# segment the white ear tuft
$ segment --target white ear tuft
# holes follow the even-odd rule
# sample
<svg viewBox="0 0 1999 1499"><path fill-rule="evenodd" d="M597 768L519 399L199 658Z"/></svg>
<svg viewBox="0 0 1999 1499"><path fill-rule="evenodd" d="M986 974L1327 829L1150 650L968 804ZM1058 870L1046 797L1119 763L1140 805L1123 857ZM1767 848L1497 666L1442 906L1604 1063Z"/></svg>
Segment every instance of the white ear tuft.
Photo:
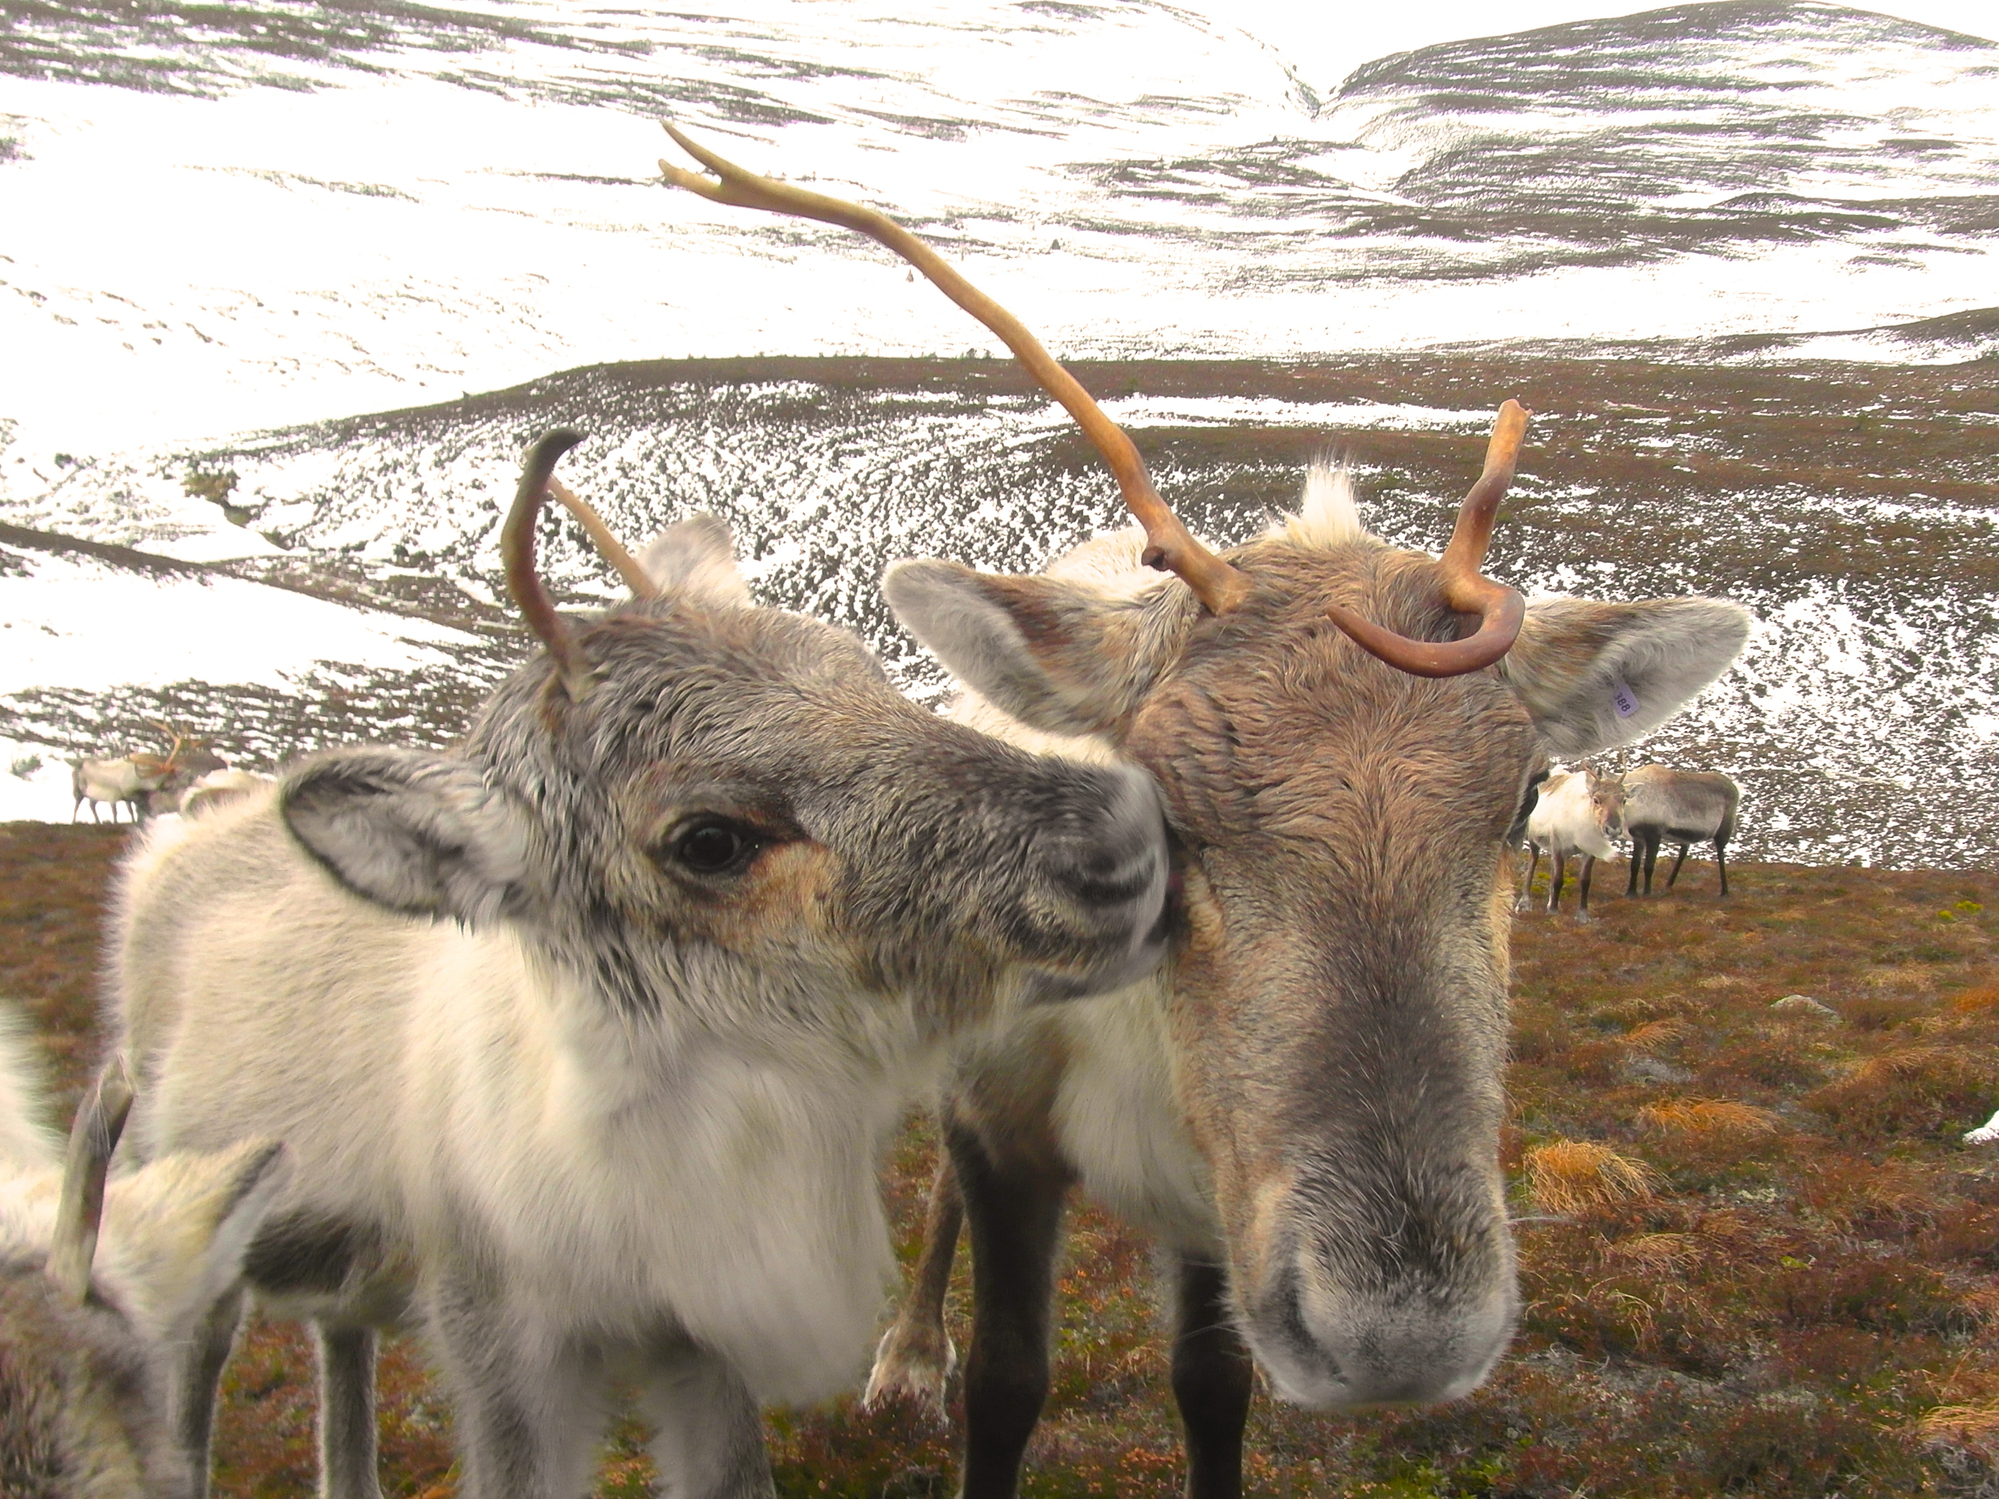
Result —
<svg viewBox="0 0 1999 1499"><path fill-rule="evenodd" d="M705 512L671 525L648 545L638 560L661 592L684 594L715 607L749 607L751 595L738 567L730 527L722 518Z"/></svg>
<svg viewBox="0 0 1999 1499"><path fill-rule="evenodd" d="M1361 521L1351 470L1344 462L1333 464L1317 460L1308 470L1299 512L1278 522L1270 534L1304 546L1327 548L1355 541L1367 534Z"/></svg>

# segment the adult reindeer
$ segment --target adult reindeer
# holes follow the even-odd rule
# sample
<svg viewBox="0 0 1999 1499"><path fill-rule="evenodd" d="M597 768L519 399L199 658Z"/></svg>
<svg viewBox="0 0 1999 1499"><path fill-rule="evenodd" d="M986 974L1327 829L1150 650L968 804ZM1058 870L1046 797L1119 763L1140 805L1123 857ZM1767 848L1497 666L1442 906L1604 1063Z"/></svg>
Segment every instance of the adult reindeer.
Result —
<svg viewBox="0 0 1999 1499"><path fill-rule="evenodd" d="M319 1357L323 1491L339 1499L375 1496L374 1330L416 1314L426 1327L454 1402L465 1495L561 1499L584 1492L612 1377L636 1386L667 1493L737 1498L771 1492L756 1403L820 1397L859 1375L892 1262L874 1179L880 1146L937 1047L955 1031L1026 1003L1127 984L1162 952L1167 868L1157 795L1142 772L1038 758L917 709L848 633L751 603L722 523L706 516L672 526L639 562L612 548L635 598L585 622L558 615L534 570L533 526L558 455L578 439L557 432L533 450L502 537L510 592L547 650L496 689L454 756L370 746L324 753L143 843L125 872L114 973L125 1046L142 1079L133 1132L142 1152L219 1147L253 1134L285 1138L297 1163L294 1185L249 1249L244 1278L268 1310L314 1321ZM179 1380L179 1433L199 1460L238 1312L232 1299L191 1343Z"/></svg>
<svg viewBox="0 0 1999 1499"><path fill-rule="evenodd" d="M1152 488L1136 449L1023 327L905 230L876 212L749 173L667 128L714 178L660 163L669 181L721 202L820 219L865 232L904 257L1000 337L1103 451L1142 529L1088 542L1041 576L989 576L937 559L898 563L884 585L899 618L972 689L957 716L1037 747L1143 765L1163 787L1185 907L1165 976L1114 996L1032 1014L962 1050L942 1111L950 1164L939 1171L916 1288L879 1353L870 1392L902 1390L940 1404L949 1357L940 1305L962 1211L971 1228L976 1313L965 1377L967 1499L1010 1494L1047 1389L1050 1297L1063 1200L1076 1183L1158 1235L1179 1260L1173 1382L1187 1432L1191 1495L1235 1494L1254 1355L1284 1398L1317 1407L1449 1398L1478 1384L1509 1340L1518 1298L1499 1161L1510 883L1504 840L1544 759L1577 757L1652 729L1729 664L1746 638L1747 616L1733 604L1692 598L1627 604L1524 600L1478 571L1528 420L1509 400L1441 561L1391 548L1365 532L1339 476L1315 470L1300 514L1223 557L1193 539Z"/></svg>
<svg viewBox="0 0 1999 1499"><path fill-rule="evenodd" d="M1720 773L1683 771L1654 763L1638 767L1622 776L1627 798L1625 821L1633 844L1627 895L1637 895L1642 863L1644 894L1650 896L1654 869L1662 841L1679 843L1679 850L1668 875L1667 887L1670 891L1694 842L1714 842L1721 897L1729 894L1724 853L1735 829L1741 791L1732 779Z"/></svg>
<svg viewBox="0 0 1999 1499"><path fill-rule="evenodd" d="M1546 910L1551 913L1558 909L1568 857L1580 854L1579 911L1586 920L1594 862L1615 856L1612 840L1622 836L1626 795L1621 781L1615 776L1599 776L1585 766L1578 771L1555 774L1540 785L1536 804L1525 822L1525 836L1530 848L1530 863L1517 905L1524 910L1528 905L1534 876L1544 846L1550 855L1551 871Z"/></svg>

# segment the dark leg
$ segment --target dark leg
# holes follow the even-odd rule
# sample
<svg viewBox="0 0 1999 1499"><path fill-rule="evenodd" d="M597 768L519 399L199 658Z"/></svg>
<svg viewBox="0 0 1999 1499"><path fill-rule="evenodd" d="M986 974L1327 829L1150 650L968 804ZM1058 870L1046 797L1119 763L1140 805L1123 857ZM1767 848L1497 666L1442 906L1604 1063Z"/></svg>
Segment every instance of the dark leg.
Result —
<svg viewBox="0 0 1999 1499"><path fill-rule="evenodd" d="M1627 889L1627 898L1635 898L1638 893L1638 885L1643 845L1642 836L1634 830L1630 833L1632 844L1629 866Z"/></svg>
<svg viewBox="0 0 1999 1499"><path fill-rule="evenodd" d="M1584 855L1582 862L1579 883L1579 915L1585 919L1588 915L1589 896L1595 860L1594 856Z"/></svg>
<svg viewBox="0 0 1999 1499"><path fill-rule="evenodd" d="M1551 913L1557 911L1566 873L1566 853L1558 843L1551 849L1551 878L1546 910Z"/></svg>
<svg viewBox="0 0 1999 1499"><path fill-rule="evenodd" d="M1648 898L1651 893L1657 857L1660 845L1659 835L1655 832L1650 832L1646 840L1644 879L1644 893Z"/></svg>
<svg viewBox="0 0 1999 1499"><path fill-rule="evenodd" d="M957 1359L944 1325L944 1307L963 1218L963 1206L948 1152L943 1152L932 1186L925 1218L923 1246L912 1284L889 1331L882 1338L862 1403L869 1407L901 1395L932 1411L941 1421L946 1415L946 1388Z"/></svg>
<svg viewBox="0 0 1999 1499"><path fill-rule="evenodd" d="M1181 1418L1188 1460L1185 1499L1237 1499L1241 1492L1242 1441L1253 1385L1253 1362L1229 1315L1226 1275L1221 1267L1182 1258L1178 1265L1175 1338L1172 1361L1172 1385Z"/></svg>
<svg viewBox="0 0 1999 1499"><path fill-rule="evenodd" d="M997 1158L971 1130L953 1126L948 1135L952 1160L969 1225L973 1257L975 1321L965 1363L966 1453L961 1494L964 1499L1014 1499L1025 1449L1045 1402L1049 1380L1049 1342L1056 1258L1068 1179L1039 1161Z"/></svg>
<svg viewBox="0 0 1999 1499"><path fill-rule="evenodd" d="M233 1348L241 1314L242 1292L239 1288L225 1293L196 1325L187 1341L176 1349L168 1373L168 1399L172 1430L194 1473L194 1499L205 1499L209 1487L211 1430L219 1381Z"/></svg>
<svg viewBox="0 0 1999 1499"><path fill-rule="evenodd" d="M1726 872L1725 857L1726 839L1717 839L1715 846L1717 863L1720 880L1719 897L1726 897L1728 893L1728 885Z"/></svg>
<svg viewBox="0 0 1999 1499"><path fill-rule="evenodd" d="M1525 910L1531 908L1531 890L1541 852L1538 845L1530 841L1528 846L1530 850L1530 866L1516 904L1517 909Z"/></svg>
<svg viewBox="0 0 1999 1499"><path fill-rule="evenodd" d="M1673 863L1667 882L1667 890L1672 889L1683 864L1688 855L1690 844L1682 843L1679 847L1679 852Z"/></svg>

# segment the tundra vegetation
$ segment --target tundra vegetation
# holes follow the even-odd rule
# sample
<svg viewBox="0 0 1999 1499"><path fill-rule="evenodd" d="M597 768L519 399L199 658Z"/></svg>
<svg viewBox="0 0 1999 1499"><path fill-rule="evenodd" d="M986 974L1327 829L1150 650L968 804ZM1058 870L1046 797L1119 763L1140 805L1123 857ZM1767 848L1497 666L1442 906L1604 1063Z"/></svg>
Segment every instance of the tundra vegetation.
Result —
<svg viewBox="0 0 1999 1499"><path fill-rule="evenodd" d="M1514 919L1511 1113L1503 1142L1526 1307L1512 1349L1479 1392L1442 1408L1333 1417L1288 1409L1259 1392L1252 1409L1245 1484L1252 1495L1429 1496L1973 1494L1999 1470L1999 1150L1964 1147L1958 1135L1999 1107L1999 875L1737 864L1725 904L1702 882L1642 901L1600 897L1593 926ZM1028 1495L1172 1494L1180 1463L1149 1241L1079 1199L1061 1272L1053 1392L1029 1460ZM42 1037L66 1123L97 1053L93 980L100 908L122 829L11 824L0 828L0 991L21 1001ZM770 1419L777 1492L789 1496L943 1496L954 1491L955 1438L904 1406L869 1415L848 1400ZM254 1320L228 1376L217 1434L216 1494L248 1499L308 1492L315 1470L310 1344L291 1325ZM410 1339L389 1339L381 1370L383 1492L442 1499L456 1492L446 1405ZM912 1119L884 1178L901 1253L914 1258L936 1145L927 1125ZM595 1493L637 1499L652 1477L640 1430L624 1424L605 1444ZM970 1282L962 1264L949 1303L952 1335L964 1343ZM1838 1022L1806 1006L1771 1007L1794 992L1817 998Z"/></svg>

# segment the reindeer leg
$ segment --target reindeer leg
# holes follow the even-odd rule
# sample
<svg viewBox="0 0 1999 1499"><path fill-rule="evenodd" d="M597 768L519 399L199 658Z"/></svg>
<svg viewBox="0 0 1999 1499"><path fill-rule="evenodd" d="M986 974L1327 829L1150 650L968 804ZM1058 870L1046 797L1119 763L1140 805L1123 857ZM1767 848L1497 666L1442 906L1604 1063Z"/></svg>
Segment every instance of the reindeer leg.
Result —
<svg viewBox="0 0 1999 1499"><path fill-rule="evenodd" d="M1242 1442L1253 1387L1254 1367L1251 1354L1236 1330L1228 1305L1226 1272L1223 1267L1181 1255L1178 1260L1175 1332L1172 1359L1172 1386L1182 1423L1188 1462L1184 1499L1240 1499Z"/></svg>
<svg viewBox="0 0 1999 1499"><path fill-rule="evenodd" d="M1566 851L1557 843L1551 850L1551 877L1546 909L1551 914L1557 911L1566 873Z"/></svg>
<svg viewBox="0 0 1999 1499"><path fill-rule="evenodd" d="M1523 910L1531 909L1531 891L1540 856L1540 847L1530 840L1530 866L1519 897L1516 903L1516 909Z"/></svg>
<svg viewBox="0 0 1999 1499"><path fill-rule="evenodd" d="M682 1343L654 1352L639 1397L639 1406L656 1431L651 1445L661 1494L676 1499L769 1499L774 1490L759 1409L733 1368L725 1361L695 1345Z"/></svg>
<svg viewBox="0 0 1999 1499"><path fill-rule="evenodd" d="M1652 892L1653 879L1660 842L1659 834L1652 832L1647 835L1645 854L1644 885L1644 893L1648 898Z"/></svg>
<svg viewBox="0 0 1999 1499"><path fill-rule="evenodd" d="M970 1229L973 1257L975 1316L965 1367L966 1455L960 1499L1015 1499L1025 1449L1045 1402L1050 1377L1049 1344L1056 1257L1069 1178L1060 1167L1032 1156L992 1151L972 1130L955 1125L948 1133L952 1161Z"/></svg>
<svg viewBox="0 0 1999 1499"><path fill-rule="evenodd" d="M1579 919L1589 920L1588 910L1589 896L1595 860L1594 856L1585 854L1582 860L1579 878Z"/></svg>
<svg viewBox="0 0 1999 1499"><path fill-rule="evenodd" d="M1667 882L1666 888L1670 891L1673 887L1682 866L1688 856L1690 844L1682 843L1679 847L1679 852L1673 863Z"/></svg>
<svg viewBox="0 0 1999 1499"><path fill-rule="evenodd" d="M210 1481L210 1448L213 1419L220 1377L233 1349L241 1314L243 1295L241 1288L225 1293L195 1326L187 1342L174 1349L174 1357L168 1369L168 1408L171 1429L190 1466L193 1479L192 1499L206 1499Z"/></svg>
<svg viewBox="0 0 1999 1499"><path fill-rule="evenodd" d="M315 1323L313 1327L319 1390L318 1435L321 1499L380 1499L375 1376L378 1344L374 1328Z"/></svg>
<svg viewBox="0 0 1999 1499"><path fill-rule="evenodd" d="M1637 896L1643 844L1641 835L1634 830L1630 834L1632 845L1629 863L1627 887L1627 898L1633 898Z"/></svg>
<svg viewBox="0 0 1999 1499"><path fill-rule="evenodd" d="M492 1276L454 1259L430 1270L420 1302L452 1401L462 1478L458 1491L462 1499L570 1499L587 1491L596 1445L603 1426L605 1371L594 1351L542 1324L525 1307L509 1306L503 1286Z"/></svg>
<svg viewBox="0 0 1999 1499"><path fill-rule="evenodd" d="M1728 896L1728 886L1725 859L1726 839L1717 839L1715 844L1717 865L1720 879L1719 897L1724 897Z"/></svg>
<svg viewBox="0 0 1999 1499"><path fill-rule="evenodd" d="M963 1205L948 1152L941 1155L927 1205L922 1248L914 1279L893 1324L880 1343L862 1404L872 1408L900 1395L932 1413L940 1422L947 1419L946 1388L957 1358L944 1324L944 1306L963 1218Z"/></svg>

